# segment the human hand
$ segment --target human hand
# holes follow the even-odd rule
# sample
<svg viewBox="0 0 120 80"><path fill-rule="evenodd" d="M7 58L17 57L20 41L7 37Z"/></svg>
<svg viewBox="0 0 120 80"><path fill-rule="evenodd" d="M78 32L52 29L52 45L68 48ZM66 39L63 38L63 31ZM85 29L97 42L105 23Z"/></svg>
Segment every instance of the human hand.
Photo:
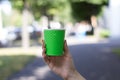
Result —
<svg viewBox="0 0 120 80"><path fill-rule="evenodd" d="M48 56L45 54L46 50L45 46L44 41L41 42L43 42L42 46L43 52L42 50L42 55L45 61L51 70L63 78L63 79L68 80L84 80L84 78L80 75L79 74L76 70L74 64L73 63L72 56L70 54L67 44L66 40L65 39L64 46L64 52L63 56ZM78 79L74 79L76 78L78 77L78 78ZM79 76L81 77L79 78L78 75Z"/></svg>

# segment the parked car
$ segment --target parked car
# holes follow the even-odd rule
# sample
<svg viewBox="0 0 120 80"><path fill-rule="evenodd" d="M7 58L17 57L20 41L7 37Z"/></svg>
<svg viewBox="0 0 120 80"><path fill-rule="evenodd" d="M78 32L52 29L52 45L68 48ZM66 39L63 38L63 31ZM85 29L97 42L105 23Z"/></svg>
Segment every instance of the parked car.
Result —
<svg viewBox="0 0 120 80"><path fill-rule="evenodd" d="M28 26L28 30L30 37L30 39L35 39L41 37L42 33L42 30L40 28L31 26ZM22 29L20 28L16 28L14 31L14 32L16 35L16 39L14 40L21 40L22 38Z"/></svg>
<svg viewBox="0 0 120 80"><path fill-rule="evenodd" d="M1 33L3 35L0 35L0 47L6 47L10 45L8 44L17 40L21 40L22 38L22 28L20 27L7 27L3 29ZM33 26L28 26L28 30L30 35L30 39L37 40L40 36L41 38L42 32L42 31L39 27Z"/></svg>
<svg viewBox="0 0 120 80"><path fill-rule="evenodd" d="M14 40L21 40L21 28L15 28L14 32L16 35L16 39Z"/></svg>
<svg viewBox="0 0 120 80"><path fill-rule="evenodd" d="M6 47L8 43L7 37L8 33L7 29L2 29L0 33L0 47Z"/></svg>

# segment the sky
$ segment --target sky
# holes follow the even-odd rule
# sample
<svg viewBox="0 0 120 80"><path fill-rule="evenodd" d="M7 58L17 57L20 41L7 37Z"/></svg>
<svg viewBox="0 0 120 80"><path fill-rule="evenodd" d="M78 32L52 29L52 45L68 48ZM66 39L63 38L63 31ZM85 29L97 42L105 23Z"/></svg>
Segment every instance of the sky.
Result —
<svg viewBox="0 0 120 80"><path fill-rule="evenodd" d="M4 13L8 15L11 14L12 9L11 4L8 0L3 0L0 5L1 9Z"/></svg>

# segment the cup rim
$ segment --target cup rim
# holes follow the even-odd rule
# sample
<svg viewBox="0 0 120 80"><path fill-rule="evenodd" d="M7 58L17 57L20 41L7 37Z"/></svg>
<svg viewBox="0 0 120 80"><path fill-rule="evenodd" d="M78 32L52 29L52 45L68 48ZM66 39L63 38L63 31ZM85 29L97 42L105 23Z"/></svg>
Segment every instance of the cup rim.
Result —
<svg viewBox="0 0 120 80"><path fill-rule="evenodd" d="M43 29L46 30L66 30L64 29Z"/></svg>

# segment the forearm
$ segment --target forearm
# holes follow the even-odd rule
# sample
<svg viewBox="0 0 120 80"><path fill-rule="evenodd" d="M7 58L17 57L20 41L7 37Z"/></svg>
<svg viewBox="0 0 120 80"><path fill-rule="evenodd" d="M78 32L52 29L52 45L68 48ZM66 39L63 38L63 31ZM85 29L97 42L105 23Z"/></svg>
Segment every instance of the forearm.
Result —
<svg viewBox="0 0 120 80"><path fill-rule="evenodd" d="M70 73L70 76L63 80L87 80L82 76L75 70L73 73Z"/></svg>

